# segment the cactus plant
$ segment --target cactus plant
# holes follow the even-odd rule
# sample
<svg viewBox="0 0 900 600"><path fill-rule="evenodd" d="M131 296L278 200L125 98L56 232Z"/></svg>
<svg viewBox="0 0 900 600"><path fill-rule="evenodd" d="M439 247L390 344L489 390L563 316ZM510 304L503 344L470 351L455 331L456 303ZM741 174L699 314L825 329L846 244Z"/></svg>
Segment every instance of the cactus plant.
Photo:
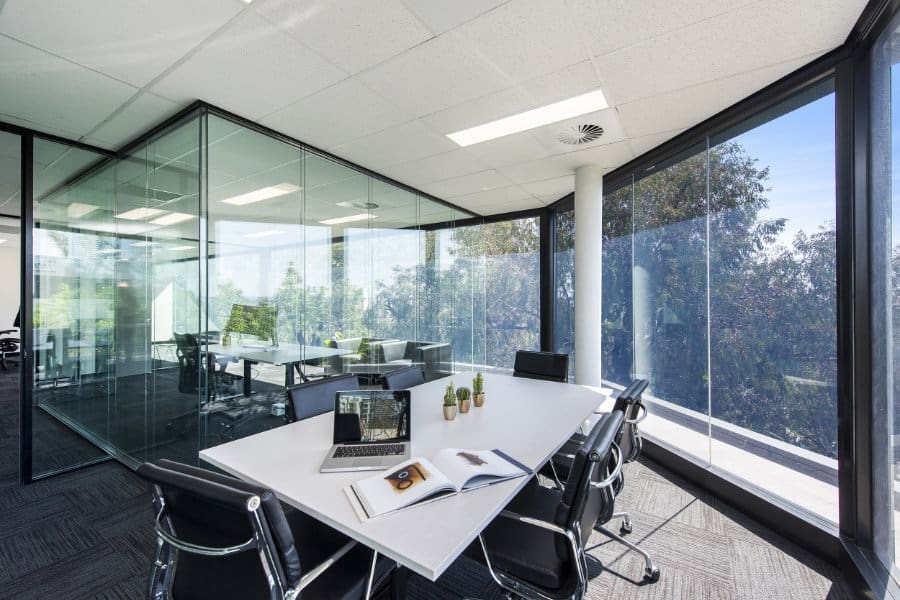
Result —
<svg viewBox="0 0 900 600"><path fill-rule="evenodd" d="M446 387L443 402L444 406L456 406L457 398L452 381Z"/></svg>
<svg viewBox="0 0 900 600"><path fill-rule="evenodd" d="M466 413L469 411L471 404L471 394L470 390L466 387L462 386L457 389L456 392L457 399L459 403L459 411L462 413Z"/></svg>
<svg viewBox="0 0 900 600"><path fill-rule="evenodd" d="M481 372L477 372L473 381L473 393L477 395L483 393L483 376Z"/></svg>

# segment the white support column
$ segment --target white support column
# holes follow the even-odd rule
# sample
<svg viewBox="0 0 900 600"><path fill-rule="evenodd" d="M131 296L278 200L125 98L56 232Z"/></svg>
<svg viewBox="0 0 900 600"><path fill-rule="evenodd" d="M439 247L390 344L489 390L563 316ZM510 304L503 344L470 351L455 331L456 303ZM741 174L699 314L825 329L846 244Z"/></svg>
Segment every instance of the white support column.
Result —
<svg viewBox="0 0 900 600"><path fill-rule="evenodd" d="M575 379L578 384L600 386L601 377L601 332L602 318L601 314L602 274L602 212L603 184L602 168L598 166L582 166L575 170Z"/></svg>

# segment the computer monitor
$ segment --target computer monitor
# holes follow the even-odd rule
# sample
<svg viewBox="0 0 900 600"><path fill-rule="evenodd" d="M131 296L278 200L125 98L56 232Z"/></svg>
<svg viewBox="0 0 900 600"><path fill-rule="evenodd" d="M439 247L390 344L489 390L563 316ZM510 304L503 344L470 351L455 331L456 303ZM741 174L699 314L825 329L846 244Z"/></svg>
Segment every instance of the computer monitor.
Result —
<svg viewBox="0 0 900 600"><path fill-rule="evenodd" d="M263 340L274 339L277 314L277 308L269 305L251 306L252 305L233 304L226 327L225 332L251 335Z"/></svg>

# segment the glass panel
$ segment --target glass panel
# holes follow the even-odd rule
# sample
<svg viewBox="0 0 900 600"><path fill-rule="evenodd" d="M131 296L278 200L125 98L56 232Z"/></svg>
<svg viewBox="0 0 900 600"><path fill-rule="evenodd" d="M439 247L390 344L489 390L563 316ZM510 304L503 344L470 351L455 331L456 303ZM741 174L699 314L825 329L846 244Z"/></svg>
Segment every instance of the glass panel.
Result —
<svg viewBox="0 0 900 600"><path fill-rule="evenodd" d="M485 259L485 279L486 362L489 366L507 369L512 369L516 350L540 350L540 265L539 256L540 236L539 217L483 224L480 235Z"/></svg>
<svg viewBox="0 0 900 600"><path fill-rule="evenodd" d="M115 168L97 154L35 137L34 143L33 316L32 474L36 477L96 461L106 455L85 438L107 447L110 436L110 403L114 390L116 364L113 358L113 329L115 318L115 276L118 248L114 222ZM95 164L102 165L94 171L84 170Z"/></svg>
<svg viewBox="0 0 900 600"><path fill-rule="evenodd" d="M872 440L873 482L872 497L874 550L885 564L891 566L894 577L898 578L897 558L900 553L900 530L897 526L895 492L900 475L896 445L900 435L900 377L897 372L900 367L900 217L900 186L894 184L900 179L900 44L900 17L895 17L872 48L871 97L871 187L872 333Z"/></svg>
<svg viewBox="0 0 900 600"><path fill-rule="evenodd" d="M555 246L554 251L555 281L554 346L555 352L569 355L569 379L574 382L575 356L575 308L574 304L575 280L575 211L571 209L555 214Z"/></svg>
<svg viewBox="0 0 900 600"><path fill-rule="evenodd" d="M648 394L658 399L655 414L682 420L690 427L703 429L708 415L707 279L706 174L706 151L697 147L666 166L661 166L658 171L634 183L634 239L632 284L634 337L634 377L650 380ZM682 444L682 450L708 460L708 445L700 438Z"/></svg>
<svg viewBox="0 0 900 600"><path fill-rule="evenodd" d="M206 333L210 342L201 361L209 379L201 405L205 436L199 442L204 448L283 424L280 405L283 401L285 385L291 385L299 375L321 371L322 366L271 358L277 352L303 359L306 340L313 341L316 331L307 329L304 317L306 278L313 270L307 269L303 241L308 237L303 218L304 156L300 149L212 115L208 119L208 240L207 272L209 292ZM255 351L263 355L259 360L252 360L246 355ZM321 335L315 345L322 345Z"/></svg>
<svg viewBox="0 0 900 600"><path fill-rule="evenodd" d="M712 462L773 493L799 504L836 523L838 515L837 474L836 300L835 231L835 149L833 81L829 81L803 93L710 142L710 330L712 435Z"/></svg>
<svg viewBox="0 0 900 600"><path fill-rule="evenodd" d="M21 268L19 251L21 228L19 219L21 204L21 140L18 135L0 132L0 241L0 279L3 283L3 289L0 293L0 331L12 328L19 310L20 294L20 272ZM17 332L6 335L0 334L0 338L5 337L18 337ZM7 367L14 369L12 359Z"/></svg>
<svg viewBox="0 0 900 600"><path fill-rule="evenodd" d="M603 380L625 387L631 382L634 356L633 345L633 286L632 282L633 240L632 236L633 214L633 187L629 178L627 184L604 194L603 204L602 279L602 305L601 372Z"/></svg>

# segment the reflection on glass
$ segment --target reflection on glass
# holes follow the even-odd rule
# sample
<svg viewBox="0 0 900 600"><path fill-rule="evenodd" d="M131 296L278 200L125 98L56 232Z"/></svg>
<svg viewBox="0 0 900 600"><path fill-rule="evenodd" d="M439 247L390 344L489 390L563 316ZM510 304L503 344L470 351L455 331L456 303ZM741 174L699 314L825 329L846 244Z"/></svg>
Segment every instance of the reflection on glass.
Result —
<svg viewBox="0 0 900 600"><path fill-rule="evenodd" d="M618 189L612 189L605 194L603 200L602 283L602 298L601 373L605 380L626 387L632 379L634 357L633 300L632 262L633 258L632 234L633 218L633 187L630 178Z"/></svg>
<svg viewBox="0 0 900 600"><path fill-rule="evenodd" d="M895 491L900 474L896 439L900 439L900 307L900 216L900 187L896 183L900 177L900 92L900 44L896 35L900 29L900 18L895 17L872 48L871 95L871 254L872 266L872 412L873 483L872 496L874 550L881 560L896 572L900 550L900 532Z"/></svg>
<svg viewBox="0 0 900 600"><path fill-rule="evenodd" d="M575 251L574 247L575 233L575 219L574 208L556 214L555 225L554 271L555 275L555 288L554 343L555 352L569 354L569 373L570 381L574 381L575 323L574 305L575 297ZM604 284L606 280L604 272Z"/></svg>

